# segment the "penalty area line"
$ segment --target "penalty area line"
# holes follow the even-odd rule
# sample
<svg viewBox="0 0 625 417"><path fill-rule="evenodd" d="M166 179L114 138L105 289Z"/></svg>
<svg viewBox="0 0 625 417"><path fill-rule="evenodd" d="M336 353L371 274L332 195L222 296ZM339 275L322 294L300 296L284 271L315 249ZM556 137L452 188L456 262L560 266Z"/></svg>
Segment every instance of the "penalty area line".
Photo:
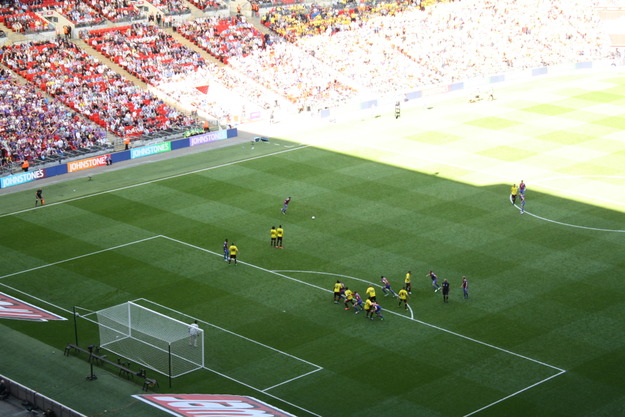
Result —
<svg viewBox="0 0 625 417"><path fill-rule="evenodd" d="M546 382L567 372L563 370L558 373L544 379L538 382L528 386L505 397L502 398L463 416L463 417L467 417L471 416L491 407L526 391Z"/></svg>
<svg viewBox="0 0 625 417"><path fill-rule="evenodd" d="M322 416L293 403L292 403L272 394L264 391L272 388L272 387L262 390L258 388L217 371L205 366L201 368L204 369L215 374L249 388L253 390L268 396L276 400L280 401L293 407L303 411L317 417L322 417Z"/></svg>
<svg viewBox="0 0 625 417"><path fill-rule="evenodd" d="M560 372L566 372L562 369L538 360L511 351L488 343L432 324L417 319L411 318L388 309L385 309L386 312L424 325L470 341L520 358L533 362ZM364 282L370 282L359 278L340 274L315 271L282 270L279 272L285 272L306 273L333 276L338 276L352 279ZM324 289L327 293L332 291ZM281 276L284 274L276 274Z"/></svg>

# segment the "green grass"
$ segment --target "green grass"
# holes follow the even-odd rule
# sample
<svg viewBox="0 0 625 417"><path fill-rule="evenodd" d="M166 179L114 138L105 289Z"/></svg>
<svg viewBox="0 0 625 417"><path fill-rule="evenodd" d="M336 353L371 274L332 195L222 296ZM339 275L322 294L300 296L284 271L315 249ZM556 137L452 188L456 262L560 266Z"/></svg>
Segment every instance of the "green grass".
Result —
<svg viewBox="0 0 625 417"><path fill-rule="evenodd" d="M625 290L621 284L625 270L622 198L622 146L609 125L593 135L583 121L572 123L555 106L512 86L500 102L471 104L452 103L450 110L406 110L396 125L390 116L356 125L326 127L291 138L309 144L318 136L317 147L298 147L283 139L259 146L236 146L96 175L93 181L73 179L45 186L47 206L32 210L32 189L0 197L0 228L3 232L0 290L70 319L62 322L33 323L4 320L0 323L1 372L88 415L158 416L167 414L129 397L141 393L141 384L118 377L114 369L96 367L97 381L84 380L89 371L85 356L62 357L62 348L76 337L71 312L74 306L97 311L132 299L186 322L197 318L206 333L205 368L175 379L170 389L166 377L157 375L161 393L247 394L299 416L350 417L364 413L380 416L537 416L570 417L620 415L625 411L625 383L620 372L625 355ZM367 284L386 274L397 291L407 270L413 270L412 314L396 307L395 301L379 295L386 319L371 322L332 303L330 290L337 278L363 293ZM521 216L508 200L509 185L523 178L529 183L527 215ZM612 95L584 93L570 77L551 88L587 100L619 101ZM439 293L434 294L425 275L431 268L453 285L449 304L444 304ZM80 345L98 343L97 327L81 318L77 324ZM225 237L241 248L240 265L230 265L222 260L221 245ZM269 247L269 228L280 223L286 230L284 250ZM464 301L459 287L462 274L470 278L471 298ZM279 214L283 198L294 197L287 216ZM536 116L527 120L527 137L518 121L528 111ZM618 85L624 80L612 74L602 81Z"/></svg>

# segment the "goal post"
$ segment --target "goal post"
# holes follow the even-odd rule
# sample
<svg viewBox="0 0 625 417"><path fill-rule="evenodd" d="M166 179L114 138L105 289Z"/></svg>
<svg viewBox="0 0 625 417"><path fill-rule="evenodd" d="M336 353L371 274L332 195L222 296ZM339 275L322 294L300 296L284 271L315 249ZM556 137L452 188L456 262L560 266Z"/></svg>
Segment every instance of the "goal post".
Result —
<svg viewBox="0 0 625 417"><path fill-rule="evenodd" d="M95 312L99 329L100 346L124 358L135 362L171 378L174 378L204 367L204 332L199 327L186 323L132 302L127 302Z"/></svg>

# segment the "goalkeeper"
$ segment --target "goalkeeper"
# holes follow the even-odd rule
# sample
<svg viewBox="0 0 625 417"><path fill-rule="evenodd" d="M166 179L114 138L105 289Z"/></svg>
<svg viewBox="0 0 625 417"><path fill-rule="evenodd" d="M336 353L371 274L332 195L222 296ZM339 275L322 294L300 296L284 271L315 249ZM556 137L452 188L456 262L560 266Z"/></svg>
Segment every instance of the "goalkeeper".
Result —
<svg viewBox="0 0 625 417"><path fill-rule="evenodd" d="M194 345L192 346L197 347L197 341L200 331L197 320L195 320L189 327L189 345Z"/></svg>

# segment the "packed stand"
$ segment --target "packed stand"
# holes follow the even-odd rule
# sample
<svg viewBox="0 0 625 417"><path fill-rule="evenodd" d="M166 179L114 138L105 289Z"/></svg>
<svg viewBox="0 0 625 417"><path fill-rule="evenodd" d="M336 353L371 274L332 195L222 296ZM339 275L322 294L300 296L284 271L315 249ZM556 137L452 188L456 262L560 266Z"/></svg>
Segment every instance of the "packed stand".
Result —
<svg viewBox="0 0 625 417"><path fill-rule="evenodd" d="M357 96L359 86L354 84L316 58L287 42L274 42L266 51L257 50L246 56L242 55L234 56L230 59L230 66L269 89L284 97L300 111L321 107L331 107L343 105Z"/></svg>
<svg viewBox="0 0 625 417"><path fill-rule="evenodd" d="M225 10L229 7L223 2L218 0L189 0L189 2L199 9L204 12L216 11L221 10Z"/></svg>
<svg viewBox="0 0 625 417"><path fill-rule="evenodd" d="M150 4L156 7L162 14L167 15L181 15L190 13L190 10L185 1L181 0L150 0Z"/></svg>
<svg viewBox="0 0 625 417"><path fill-rule="evenodd" d="M50 41L30 42L4 47L2 58L4 64L67 105L118 136L125 137L137 137L168 129L181 129L194 123L193 119L184 116L158 99L150 93L142 90L112 70L65 39L58 38Z"/></svg>
<svg viewBox="0 0 625 417"><path fill-rule="evenodd" d="M214 17L201 18L181 23L176 26L176 31L186 38L193 42L223 63L228 63L229 57L247 55L258 49L264 49L267 38L242 16L235 16L227 18Z"/></svg>
<svg viewBox="0 0 625 417"><path fill-rule="evenodd" d="M25 34L49 31L54 31L54 26L36 14L37 11L45 10L50 7L51 8L56 7L57 2L53 1L31 0L32 1L22 0L0 0L0 22L7 26L12 31Z"/></svg>
<svg viewBox="0 0 625 417"><path fill-rule="evenodd" d="M136 23L129 26L99 29L81 33L81 35L87 43L137 77L149 84L156 85L162 82L166 82L175 75L194 71L205 65L204 59L196 52L182 45L171 36L158 27L142 23Z"/></svg>
<svg viewBox="0 0 625 417"><path fill-rule="evenodd" d="M519 3L513 0L485 0L478 5L462 2L442 3L422 10L410 3L387 3L347 10L340 10L316 5L276 8L263 17L265 24L350 79L380 94L396 91L407 91L424 86L549 65L602 59L609 55L609 39L601 32L599 18L585 0L563 2L552 0ZM484 27L493 28L485 32Z"/></svg>
<svg viewBox="0 0 625 417"><path fill-rule="evenodd" d="M135 7L131 1L127 0L85 0L86 3L108 19L113 22L120 22L140 20L145 18L145 14Z"/></svg>
<svg viewBox="0 0 625 417"><path fill-rule="evenodd" d="M92 8L81 0L64 0L58 3L59 5L57 9L61 14L65 16L77 27L94 26L106 23L106 19Z"/></svg>
<svg viewBox="0 0 625 417"><path fill-rule="evenodd" d="M105 130L90 122L83 120L79 115L56 100L51 100L44 96L40 90L30 83L19 83L15 80L8 77L3 77L4 71L0 71L0 142L1 162L3 167L10 167L12 162L18 163L26 159L32 163L41 162L58 157L63 157L73 150L89 148L95 145L107 145Z"/></svg>

